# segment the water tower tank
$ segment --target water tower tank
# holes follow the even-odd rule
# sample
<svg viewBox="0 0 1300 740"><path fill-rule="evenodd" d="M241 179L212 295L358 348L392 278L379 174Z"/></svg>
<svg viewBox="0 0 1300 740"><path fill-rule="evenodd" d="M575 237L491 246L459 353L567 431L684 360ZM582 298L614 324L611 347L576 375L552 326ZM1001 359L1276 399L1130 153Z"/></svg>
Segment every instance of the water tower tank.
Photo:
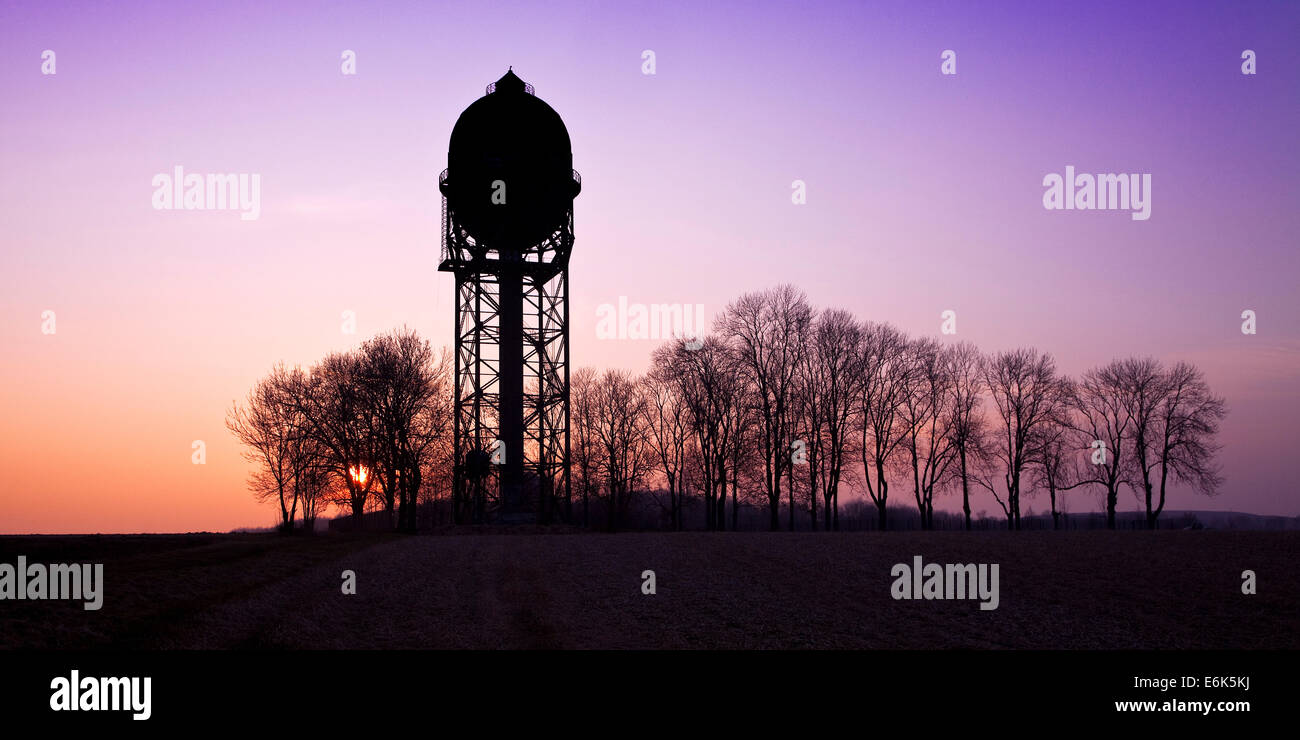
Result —
<svg viewBox="0 0 1300 740"><path fill-rule="evenodd" d="M542 242L565 225L572 202L581 187L573 174L570 136L560 116L514 73L508 70L485 94L462 112L450 136L447 176L440 188L470 236L480 245L500 249L523 250Z"/></svg>

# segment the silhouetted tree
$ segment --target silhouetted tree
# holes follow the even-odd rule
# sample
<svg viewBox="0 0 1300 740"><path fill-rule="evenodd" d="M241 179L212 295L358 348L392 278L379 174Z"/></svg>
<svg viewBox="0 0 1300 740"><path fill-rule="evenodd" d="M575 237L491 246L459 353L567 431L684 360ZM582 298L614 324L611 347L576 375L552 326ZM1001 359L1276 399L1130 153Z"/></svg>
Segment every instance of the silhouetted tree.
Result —
<svg viewBox="0 0 1300 740"><path fill-rule="evenodd" d="M731 487L732 510L731 525L733 530L737 530L741 500L749 501L754 491L761 490L760 456L759 447L760 423L753 408L738 398L729 408L726 426L729 432L726 436L725 452L727 457ZM733 383L730 388L737 389L742 387L740 383ZM720 494L725 501L725 488ZM745 488L742 495L742 484Z"/></svg>
<svg viewBox="0 0 1300 740"><path fill-rule="evenodd" d="M877 508L879 529L886 529L887 504L889 491L888 470L905 438L906 430L900 412L910 381L910 367L906 357L908 339L901 331L887 324L869 324L864 328L860 359L863 380L857 402L858 451L861 457L863 480L869 496Z"/></svg>
<svg viewBox="0 0 1300 740"><path fill-rule="evenodd" d="M769 502L771 530L778 530L782 477L790 463L792 399L799 356L806 346L806 336L812 320L812 311L803 293L788 284L765 291L746 294L728 306L718 322L718 328L733 348L738 360L737 366L747 379L761 426L759 439L764 461L764 486ZM793 524L794 499L790 496L791 528Z"/></svg>
<svg viewBox="0 0 1300 740"><path fill-rule="evenodd" d="M437 362L429 343L409 329L376 336L362 344L357 358L359 390L374 422L372 444L375 474L380 483L384 506L391 520L397 505L397 528L412 533L416 528L416 503L422 475L423 459L437 440L450 434L451 421L449 357L445 352Z"/></svg>
<svg viewBox="0 0 1300 740"><path fill-rule="evenodd" d="M646 415L657 471L662 474L669 498L667 509L672 530L683 529L682 513L683 503L683 470L687 463L687 443L689 435L689 410L674 379L670 345L655 350L651 371L645 376L646 392Z"/></svg>
<svg viewBox="0 0 1300 740"><path fill-rule="evenodd" d="M373 407L368 403L363 387L363 367L361 359L356 353L336 352L328 355L313 367L303 398L297 401L312 436L325 450L325 465L340 487L341 494L336 503L350 509L355 527L361 528L365 507L377 477L374 473L375 443L377 421Z"/></svg>
<svg viewBox="0 0 1300 740"><path fill-rule="evenodd" d="M601 375L596 385L594 432L603 454L601 464L603 469L607 499L608 523L610 531L618 531L633 493L653 464L653 456L646 416L647 401L638 379L621 370L611 369Z"/></svg>
<svg viewBox="0 0 1300 740"><path fill-rule="evenodd" d="M904 359L908 366L899 417L904 430L902 443L909 459L914 489L914 496L923 529L931 529L933 525L933 497L936 486L946 477L955 452L950 413L954 388L954 381L946 351L932 338L918 338L907 343Z"/></svg>
<svg viewBox="0 0 1300 740"><path fill-rule="evenodd" d="M987 486L1007 516L1009 529L1020 529L1020 500L1022 476L1032 459L1034 436L1042 425L1059 413L1058 408L1060 386L1054 360L1050 355L1029 348L996 353L985 364L984 378L996 411L997 443L990 448L1001 469L1006 499L1005 503L993 485Z"/></svg>
<svg viewBox="0 0 1300 740"><path fill-rule="evenodd" d="M1036 431L1033 437L1030 465L1033 476L1033 485L1048 492L1054 529L1060 529L1060 514L1058 498L1077 485L1080 478L1078 460L1081 450L1087 448L1081 442L1072 422L1070 401L1075 391L1072 383L1067 379L1061 379L1056 390L1057 397L1052 404L1054 411Z"/></svg>
<svg viewBox="0 0 1300 740"><path fill-rule="evenodd" d="M976 347L967 341L953 346L946 355L952 382L952 392L948 409L950 434L956 461L954 475L961 487L965 529L971 530L970 486L976 468L988 459L988 426L984 411L984 393L983 358Z"/></svg>
<svg viewBox="0 0 1300 740"><path fill-rule="evenodd" d="M1227 413L1224 400L1212 394L1200 370L1187 362L1180 362L1165 371L1155 359L1129 361L1126 377L1129 387L1127 396L1133 421L1133 440L1134 454L1130 459L1136 469L1130 476L1130 485L1142 492L1148 528L1154 529L1165 504L1166 491L1170 476L1203 494L1214 495L1223 481L1215 457L1219 448L1215 441L1220 423ZM1158 485L1152 478L1158 474Z"/></svg>
<svg viewBox="0 0 1300 740"><path fill-rule="evenodd" d="M1081 482L1095 484L1104 488L1105 495L1107 527L1114 530L1116 524L1116 510L1119 487L1123 481L1126 446L1130 439L1131 404L1126 397L1129 386L1125 378L1126 372L1122 361L1117 360L1085 372L1079 382L1074 385L1070 401L1074 411L1073 422L1083 441L1088 445L1088 463L1084 465Z"/></svg>
<svg viewBox="0 0 1300 740"><path fill-rule="evenodd" d="M807 487L808 512L812 531L817 529L817 501L822 475L822 455L826 440L826 428L823 368L818 358L815 337L816 315L808 344L798 356L792 399L791 436L795 441L791 456L791 465L788 469L791 497L796 489L795 478L797 472L802 476L802 485ZM793 530L794 513L790 511L790 525Z"/></svg>
<svg viewBox="0 0 1300 740"><path fill-rule="evenodd" d="M805 406L804 415L809 437L818 442L809 459L811 463L809 473L810 486L815 488L819 480L823 500L824 526L826 530L838 530L838 494L844 472L853 420L863 382L862 359L863 328L848 311L832 309L820 313L814 321L810 335L810 345L804 354L805 360L801 365L801 382ZM815 530L815 496L812 512Z"/></svg>
<svg viewBox="0 0 1300 740"><path fill-rule="evenodd" d="M431 523L442 524L442 513L444 509L454 516L452 505L453 499L455 452L454 438L449 434L433 440L423 455L418 500L421 504L427 504L436 516ZM452 398L449 393L445 401L450 408L452 402Z"/></svg>
<svg viewBox="0 0 1300 740"><path fill-rule="evenodd" d="M728 464L733 457L737 428L743 417L738 411L746 378L737 373L737 359L731 348L716 335L691 342L678 340L671 344L665 356L670 375L689 413L689 424L694 440L700 474L698 478L705 505L705 527L710 530L725 530L725 500Z"/></svg>
<svg viewBox="0 0 1300 740"><path fill-rule="evenodd" d="M600 482L599 478L602 454L596 432L598 399L597 392L597 371L591 367L582 367L572 374L570 382L570 443L571 475L581 497L583 527L590 527L590 500L599 494Z"/></svg>
<svg viewBox="0 0 1300 740"><path fill-rule="evenodd" d="M242 406L236 402L227 414L226 426L245 448L244 458L258 466L250 478L249 486L259 500L276 502L280 510L281 521L280 528L284 531L292 530L305 481L299 479L311 461L311 443L304 439L303 420L300 411L292 405L289 386L302 375L300 370L289 370L278 363L268 376L258 381Z"/></svg>
<svg viewBox="0 0 1300 740"><path fill-rule="evenodd" d="M314 532L316 518L328 507L330 490L333 483L324 459L323 451L315 441L308 436L307 443L316 449L310 456L310 461L295 476L295 487L298 493L303 529L309 533Z"/></svg>

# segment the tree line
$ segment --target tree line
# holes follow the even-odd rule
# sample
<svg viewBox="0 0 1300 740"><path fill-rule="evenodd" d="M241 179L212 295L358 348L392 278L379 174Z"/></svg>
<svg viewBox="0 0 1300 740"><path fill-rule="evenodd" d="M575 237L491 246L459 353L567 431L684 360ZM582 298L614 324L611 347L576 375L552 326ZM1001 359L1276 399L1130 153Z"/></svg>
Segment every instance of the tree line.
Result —
<svg viewBox="0 0 1300 740"><path fill-rule="evenodd" d="M641 491L658 502L673 529L684 529L685 501L702 498L705 529L722 530L735 527L742 505L766 506L769 529L790 528L802 517L814 529L838 530L840 490L861 491L876 509L879 529L887 529L887 505L901 496L916 507L923 528L933 528L935 495L960 494L966 529L971 529L971 496L984 491L996 500L1010 529L1020 529L1023 495L1046 492L1057 529L1065 492L1087 486L1104 497L1107 526L1114 529L1120 489L1131 489L1145 508L1146 525L1154 530L1173 483L1213 496L1221 487L1216 438L1227 408L1195 366L1181 361L1168 366L1153 358L1120 358L1071 378L1060 373L1051 355L1029 347L984 355L971 343L944 344L930 337L911 337L887 323L860 321L844 309L814 309L800 290L784 285L739 297L716 320L709 336L671 341L654 351L650 370L640 377L621 370L580 369L571 379L572 471L578 518L591 527L591 502L601 501L607 527L617 530L633 495Z"/></svg>
<svg viewBox="0 0 1300 740"><path fill-rule="evenodd" d="M1104 500L1107 527L1115 528L1120 491L1130 489L1145 509L1146 525L1154 530L1173 484L1213 496L1222 484L1216 439L1227 408L1195 365L1138 357L1115 359L1072 378L1060 373L1051 355L1030 347L984 354L971 344L910 336L888 323L864 321L839 308L816 309L791 285L744 294L725 308L706 336L669 340L655 350L645 374L582 367L570 376L570 486L542 487L563 498L541 508L584 527L623 528L633 504L657 508L668 528L738 529L741 509L761 507L771 531L805 520L811 529L839 530L841 490L874 506L877 528L888 529L888 506L903 501L916 509L922 528L933 529L935 496L959 495L965 528L972 529L972 498L986 494L996 501L1010 530L1021 527L1022 497L1045 493L1056 529L1060 527L1065 494L1078 488L1094 491ZM297 517L307 529L330 504L350 513L358 526L366 510L384 510L395 529L415 531L419 503L452 502L453 380L449 353L438 354L412 330L376 336L351 352L332 353L306 370L278 365L231 409L226 422L255 466L249 485L259 499L278 505L281 529L292 529Z"/></svg>
<svg viewBox="0 0 1300 740"><path fill-rule="evenodd" d="M256 466L248 484L258 499L278 505L281 530L292 531L299 516L302 528L312 531L316 517L331 505L350 513L358 527L367 508L383 509L396 530L415 531L418 501L436 498L441 490L449 490L452 455L452 383L449 354L435 355L430 345L415 332L405 329L374 337L353 351L331 353L306 370L279 365L257 382L243 403L233 403L225 424L243 446L245 457Z"/></svg>

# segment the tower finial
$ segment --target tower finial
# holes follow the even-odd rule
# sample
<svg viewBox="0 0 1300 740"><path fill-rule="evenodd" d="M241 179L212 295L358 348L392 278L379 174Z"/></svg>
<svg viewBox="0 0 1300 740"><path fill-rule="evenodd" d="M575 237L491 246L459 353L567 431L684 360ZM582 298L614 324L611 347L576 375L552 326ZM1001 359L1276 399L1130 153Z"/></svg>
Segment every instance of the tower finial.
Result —
<svg viewBox="0 0 1300 740"><path fill-rule="evenodd" d="M511 67L493 86L494 92L528 92L527 84L514 73Z"/></svg>

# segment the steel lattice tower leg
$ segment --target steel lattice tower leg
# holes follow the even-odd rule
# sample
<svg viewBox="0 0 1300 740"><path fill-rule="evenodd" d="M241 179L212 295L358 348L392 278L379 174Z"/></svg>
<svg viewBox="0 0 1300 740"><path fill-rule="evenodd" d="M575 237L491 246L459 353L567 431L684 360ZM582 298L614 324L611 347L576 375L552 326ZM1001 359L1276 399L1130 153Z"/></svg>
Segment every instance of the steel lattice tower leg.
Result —
<svg viewBox="0 0 1300 740"><path fill-rule="evenodd" d="M549 262L526 258L516 261L497 259L450 259L451 254L473 255L477 249L453 229L454 213L444 217L446 245L441 269L456 273L455 389L454 412L455 455L453 509L456 522L553 520L569 511L559 506L571 502L569 471L569 336L567 247L572 244L571 222L537 251L550 257ZM498 440L504 443L505 464L491 463ZM503 368L518 368L517 373L503 372Z"/></svg>

